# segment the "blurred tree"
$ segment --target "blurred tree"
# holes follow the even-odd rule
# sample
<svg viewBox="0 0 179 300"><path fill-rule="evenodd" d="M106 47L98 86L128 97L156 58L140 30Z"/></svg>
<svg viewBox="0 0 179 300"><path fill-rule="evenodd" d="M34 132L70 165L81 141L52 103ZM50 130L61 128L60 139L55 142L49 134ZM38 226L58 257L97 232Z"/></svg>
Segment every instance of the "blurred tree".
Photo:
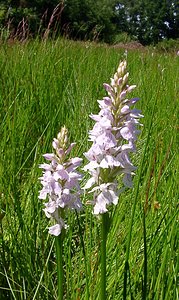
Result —
<svg viewBox="0 0 179 300"><path fill-rule="evenodd" d="M122 28L125 27L125 31L131 35L135 39L139 40L143 44L147 44L156 43L161 40L165 38L175 38L179 37L179 0L121 0L116 4L116 9L118 16L116 16L119 31L121 28L121 14L124 14L125 18L122 18Z"/></svg>
<svg viewBox="0 0 179 300"><path fill-rule="evenodd" d="M74 38L81 39L98 39L102 40L106 42L111 42L115 33L115 29L116 27L114 22L113 22L115 14L115 7L116 1L112 0L86 0L82 1L78 0L65 0L64 3L64 8L62 16L62 21L63 31L68 33L68 35Z"/></svg>
<svg viewBox="0 0 179 300"><path fill-rule="evenodd" d="M43 35L46 30L54 36L59 33L67 35L71 38L84 40L82 39L98 40L106 42L113 42L118 34L126 33L126 36L129 36L145 45L157 42L166 38L175 39L179 37L179 0L82 0L6 0L0 0L0 28L7 27L17 33L26 31L32 35L39 34Z"/></svg>

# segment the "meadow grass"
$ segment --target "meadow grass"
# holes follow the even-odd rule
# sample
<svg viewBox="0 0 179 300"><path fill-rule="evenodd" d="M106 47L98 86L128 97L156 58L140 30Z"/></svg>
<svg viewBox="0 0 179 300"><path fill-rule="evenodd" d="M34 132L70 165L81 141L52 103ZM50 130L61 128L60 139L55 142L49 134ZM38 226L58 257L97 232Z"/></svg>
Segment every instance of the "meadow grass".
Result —
<svg viewBox="0 0 179 300"><path fill-rule="evenodd" d="M88 114L98 112L97 100L105 96L102 82L109 82L119 63L124 57L124 50L96 44L74 42L62 39L54 41L29 41L23 44L0 44L0 114L1 118L0 129L0 222L1 226L0 239L0 299L46 300L57 299L57 280L54 238L48 234L49 221L42 210L43 206L38 197L40 186L38 178L42 174L37 165L43 162L42 153L51 152L51 142L64 124L69 128L70 140L78 142L73 154L80 156L89 148L88 131L93 126ZM142 132L138 144L138 152L133 158L138 168L134 180L134 189L121 194L117 207L113 208L113 219L107 242L107 299L135 299L168 300L178 299L177 279L179 266L178 245L178 146L178 99L179 57L169 54L160 54L149 51L142 52L134 50L128 52L128 66L130 74L130 83L138 85L133 95L142 98L137 106L144 115ZM100 226L98 218L92 215L92 208L85 205L85 210L78 215L81 232L80 236L77 220L75 214L69 214L68 224L70 224L64 243L65 300L86 299L85 259L86 260L91 300L96 300L99 296L99 244ZM85 244L85 258L81 242ZM87 198L85 194L82 200L85 204Z"/></svg>

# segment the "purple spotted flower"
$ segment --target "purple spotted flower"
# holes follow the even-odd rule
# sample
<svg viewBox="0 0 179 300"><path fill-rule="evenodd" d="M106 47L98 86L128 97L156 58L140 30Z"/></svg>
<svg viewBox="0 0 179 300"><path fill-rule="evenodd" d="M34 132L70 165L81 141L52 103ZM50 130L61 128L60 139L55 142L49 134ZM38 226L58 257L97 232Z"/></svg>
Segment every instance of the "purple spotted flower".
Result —
<svg viewBox="0 0 179 300"><path fill-rule="evenodd" d="M43 169L43 174L40 178L42 188L39 195L39 199L45 200L48 199L48 202L44 202L44 211L47 217L53 219L55 224L49 228L49 233L53 235L57 236L61 233L62 229L67 227L64 220L65 213L68 209L73 210L80 210L82 206L80 199L81 190L80 187L79 182L83 176L76 170L80 165L83 159L77 157L69 159L68 155L73 147L74 147L75 143L70 144L70 146L67 146L68 142L67 135L67 129L63 127L56 138L54 138L52 145L55 153L48 153L43 155L48 162L40 165L39 167Z"/></svg>
<svg viewBox="0 0 179 300"><path fill-rule="evenodd" d="M91 148L84 154L89 162L84 168L91 176L84 188L94 195L92 203L94 206L94 215L102 214L108 212L108 206L113 203L115 206L118 202L119 194L127 187L132 188L132 176L136 168L132 163L130 159L130 153L136 151L135 143L140 132L140 130L138 130L139 120L142 117L140 109L131 108L140 98L130 98L129 96L130 92L134 90L136 86L134 85L128 85L128 80L129 74L126 70L127 63L124 61L119 64L117 71L111 79L111 84L104 84L104 87L108 94L108 96L103 98L103 100L98 100L100 110L97 115L91 114L91 117L95 122L93 129L89 131L89 139L92 143ZM122 186L120 183L120 177L122 180Z"/></svg>

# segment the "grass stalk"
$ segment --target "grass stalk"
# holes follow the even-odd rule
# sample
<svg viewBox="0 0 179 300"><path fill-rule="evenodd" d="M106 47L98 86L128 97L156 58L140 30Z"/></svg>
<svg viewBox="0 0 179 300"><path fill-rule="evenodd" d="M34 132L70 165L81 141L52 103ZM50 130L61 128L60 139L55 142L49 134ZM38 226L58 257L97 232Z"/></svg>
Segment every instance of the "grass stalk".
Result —
<svg viewBox="0 0 179 300"><path fill-rule="evenodd" d="M80 223L79 217L77 211L75 211L76 213L78 225L79 230L80 240L82 248L83 256L84 256L85 270L86 286L86 299L88 300L90 299L89 288L89 283L88 268L87 262L86 255L85 247L83 238L82 229Z"/></svg>
<svg viewBox="0 0 179 300"><path fill-rule="evenodd" d="M132 236L132 229L134 217L136 208L137 198L136 196L135 199L133 206L131 219L129 231L127 243L126 256L124 271L124 275L123 292L123 300L126 300L127 298L127 280L129 268L129 259L130 247Z"/></svg>
<svg viewBox="0 0 179 300"><path fill-rule="evenodd" d="M107 229L108 221L108 213L104 213L106 214L102 214L101 225L101 283L100 281L101 289L101 293L100 298L101 300L105 300L106 298L106 245L107 239L108 227Z"/></svg>
<svg viewBox="0 0 179 300"><path fill-rule="evenodd" d="M63 265L63 238L61 234L60 235L56 237L56 253L57 261L56 259L57 265L57 276L58 294L58 300L63 300L64 288L64 282Z"/></svg>
<svg viewBox="0 0 179 300"><path fill-rule="evenodd" d="M147 274L148 270L147 261L147 248L146 231L146 215L144 210L143 217L143 233L144 249L144 274L143 291L143 300L146 300L147 298Z"/></svg>

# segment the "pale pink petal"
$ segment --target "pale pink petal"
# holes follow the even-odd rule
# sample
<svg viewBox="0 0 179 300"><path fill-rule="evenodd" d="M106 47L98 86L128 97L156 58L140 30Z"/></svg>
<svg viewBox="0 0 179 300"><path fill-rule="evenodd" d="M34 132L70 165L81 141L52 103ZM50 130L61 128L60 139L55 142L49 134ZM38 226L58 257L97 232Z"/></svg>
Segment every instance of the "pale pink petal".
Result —
<svg viewBox="0 0 179 300"><path fill-rule="evenodd" d="M83 188L85 190L91 188L95 183L95 178L93 177L91 177L87 182Z"/></svg>
<svg viewBox="0 0 179 300"><path fill-rule="evenodd" d="M61 234L62 226L60 224L56 224L50 227L49 228L49 234L56 236L60 235Z"/></svg>

